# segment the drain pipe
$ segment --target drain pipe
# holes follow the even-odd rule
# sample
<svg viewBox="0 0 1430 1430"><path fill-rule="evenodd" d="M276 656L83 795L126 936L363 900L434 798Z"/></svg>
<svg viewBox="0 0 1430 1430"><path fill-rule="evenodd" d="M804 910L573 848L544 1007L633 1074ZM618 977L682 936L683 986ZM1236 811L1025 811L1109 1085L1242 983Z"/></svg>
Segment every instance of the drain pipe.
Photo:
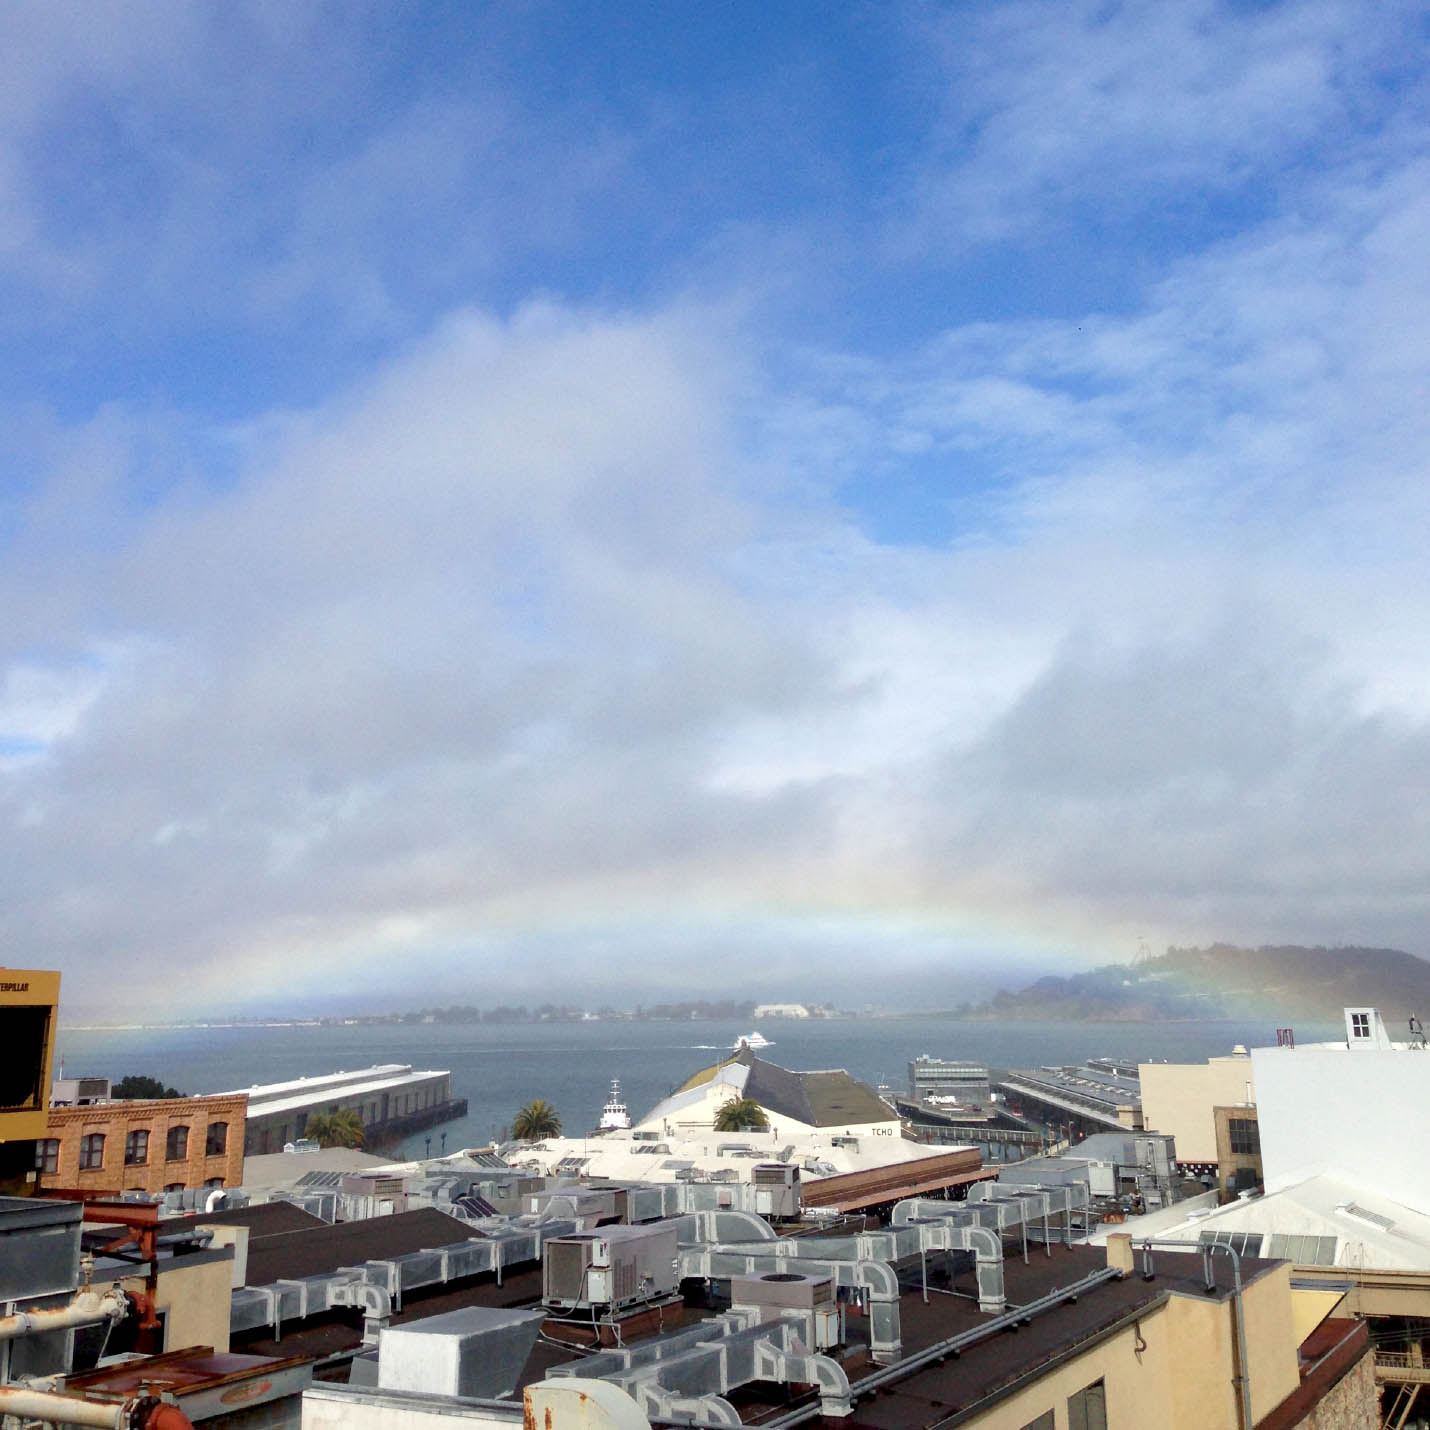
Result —
<svg viewBox="0 0 1430 1430"><path fill-rule="evenodd" d="M112 1287L101 1293L90 1290L80 1291L68 1305L20 1312L0 1318L0 1341L74 1327L124 1319L131 1310L130 1297L118 1287Z"/></svg>
<svg viewBox="0 0 1430 1430"><path fill-rule="evenodd" d="M1237 1363L1233 1383L1238 1389L1241 1430L1253 1430L1252 1406L1241 1269L1241 1254L1234 1248L1221 1242L1207 1243L1148 1238L1141 1242L1143 1257L1143 1280L1152 1280L1155 1274L1152 1252L1153 1245L1183 1252L1199 1252L1202 1258L1205 1285L1208 1292L1213 1293L1216 1289L1211 1260L1213 1254L1222 1254L1231 1258L1233 1274L1231 1310L1237 1333Z"/></svg>
<svg viewBox="0 0 1430 1430"><path fill-rule="evenodd" d="M0 1386L0 1415L12 1415L24 1420L36 1420L55 1425L77 1425L99 1430L193 1430L191 1422L175 1405L164 1402L151 1395L133 1396L121 1402L95 1400L10 1386Z"/></svg>

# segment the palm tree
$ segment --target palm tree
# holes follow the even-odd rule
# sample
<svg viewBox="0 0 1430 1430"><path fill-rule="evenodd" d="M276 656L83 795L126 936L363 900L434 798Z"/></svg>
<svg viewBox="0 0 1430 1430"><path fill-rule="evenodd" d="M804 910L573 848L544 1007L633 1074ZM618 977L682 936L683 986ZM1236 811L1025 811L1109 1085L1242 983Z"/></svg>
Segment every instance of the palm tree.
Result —
<svg viewBox="0 0 1430 1430"><path fill-rule="evenodd" d="M560 1136L561 1130L561 1121L554 1107L542 1098L535 1098L517 1112L512 1125L512 1138L521 1141L536 1141L544 1138Z"/></svg>
<svg viewBox="0 0 1430 1430"><path fill-rule="evenodd" d="M350 1108L341 1108L333 1112L317 1114L309 1118L305 1130L305 1137L318 1141L323 1148L338 1147L356 1148L364 1145L365 1135L363 1123L358 1112Z"/></svg>
<svg viewBox="0 0 1430 1430"><path fill-rule="evenodd" d="M712 1129L718 1132L767 1131L769 1127L768 1115L758 1102L748 1097L734 1097L725 1103L717 1112Z"/></svg>

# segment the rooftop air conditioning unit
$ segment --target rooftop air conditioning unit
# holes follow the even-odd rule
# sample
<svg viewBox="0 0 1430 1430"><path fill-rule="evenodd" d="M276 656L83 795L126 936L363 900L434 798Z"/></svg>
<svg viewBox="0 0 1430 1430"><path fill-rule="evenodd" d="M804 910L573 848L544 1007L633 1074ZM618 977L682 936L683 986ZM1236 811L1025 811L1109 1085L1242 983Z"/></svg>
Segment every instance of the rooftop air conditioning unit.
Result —
<svg viewBox="0 0 1430 1430"><path fill-rule="evenodd" d="M732 1309L752 1309L758 1312L761 1321L790 1317L798 1318L803 1324L802 1333L806 1343L819 1352L838 1344L840 1339L838 1306L835 1301L832 1279L793 1272L768 1273L730 1277Z"/></svg>
<svg viewBox="0 0 1430 1430"><path fill-rule="evenodd" d="M801 1202L798 1165L763 1162L752 1169L752 1179L755 1200L754 1209L759 1215L775 1218L794 1218L800 1215Z"/></svg>
<svg viewBox="0 0 1430 1430"><path fill-rule="evenodd" d="M543 1302L552 1309L572 1309L599 1306L618 1308L675 1292L677 1239L674 1223L662 1222L638 1226L608 1226L596 1232L578 1233L546 1240L543 1261Z"/></svg>

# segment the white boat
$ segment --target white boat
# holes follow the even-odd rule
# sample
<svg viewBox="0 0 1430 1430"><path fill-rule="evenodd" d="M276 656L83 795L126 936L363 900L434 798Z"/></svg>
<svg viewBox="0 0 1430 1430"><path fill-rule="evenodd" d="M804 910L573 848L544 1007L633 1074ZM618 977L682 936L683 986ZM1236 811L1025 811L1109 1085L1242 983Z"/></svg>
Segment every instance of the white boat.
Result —
<svg viewBox="0 0 1430 1430"><path fill-rule="evenodd" d="M767 1039L757 1031L752 1031L751 1033L739 1036L736 1040L734 1046L736 1052L742 1048L757 1049L763 1049L773 1046L773 1041Z"/></svg>
<svg viewBox="0 0 1430 1430"><path fill-rule="evenodd" d="M608 1101L603 1109L597 1131L600 1132L629 1129L632 1125L628 1109L621 1096L619 1079L612 1079Z"/></svg>

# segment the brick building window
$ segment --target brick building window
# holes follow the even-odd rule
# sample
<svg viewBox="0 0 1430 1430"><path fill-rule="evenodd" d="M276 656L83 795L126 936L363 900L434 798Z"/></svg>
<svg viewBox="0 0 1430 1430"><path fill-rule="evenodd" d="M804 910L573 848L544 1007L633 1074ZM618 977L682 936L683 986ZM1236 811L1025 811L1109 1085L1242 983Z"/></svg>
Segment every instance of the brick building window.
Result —
<svg viewBox="0 0 1430 1430"><path fill-rule="evenodd" d="M215 1177L204 1180L204 1188L211 1190L221 1189L225 1186L223 1177Z"/></svg>
<svg viewBox="0 0 1430 1430"><path fill-rule="evenodd" d="M125 1140L125 1166L147 1164L148 1157L149 1131L144 1129L135 1129L127 1132Z"/></svg>
<svg viewBox="0 0 1430 1430"><path fill-rule="evenodd" d="M163 1190L167 1193L177 1193L185 1190L185 1183L182 1182L166 1183Z"/></svg>
<svg viewBox="0 0 1430 1430"><path fill-rule="evenodd" d="M188 1146L189 1128L185 1125L169 1127L166 1138L166 1161L179 1161L186 1160L188 1155Z"/></svg>
<svg viewBox="0 0 1430 1430"><path fill-rule="evenodd" d="M60 1143L57 1138L41 1139L36 1142L36 1169L43 1173L57 1173L58 1165Z"/></svg>
<svg viewBox="0 0 1430 1430"><path fill-rule="evenodd" d="M1254 1119L1232 1118L1227 1121L1231 1152L1236 1155L1257 1155L1260 1151L1258 1121Z"/></svg>
<svg viewBox="0 0 1430 1430"><path fill-rule="evenodd" d="M205 1156L225 1155L226 1151L228 1124L223 1122L208 1123L206 1137Z"/></svg>
<svg viewBox="0 0 1430 1430"><path fill-rule="evenodd" d="M83 1136L80 1141L79 1164L80 1171L102 1169L105 1139L105 1135L96 1133Z"/></svg>

